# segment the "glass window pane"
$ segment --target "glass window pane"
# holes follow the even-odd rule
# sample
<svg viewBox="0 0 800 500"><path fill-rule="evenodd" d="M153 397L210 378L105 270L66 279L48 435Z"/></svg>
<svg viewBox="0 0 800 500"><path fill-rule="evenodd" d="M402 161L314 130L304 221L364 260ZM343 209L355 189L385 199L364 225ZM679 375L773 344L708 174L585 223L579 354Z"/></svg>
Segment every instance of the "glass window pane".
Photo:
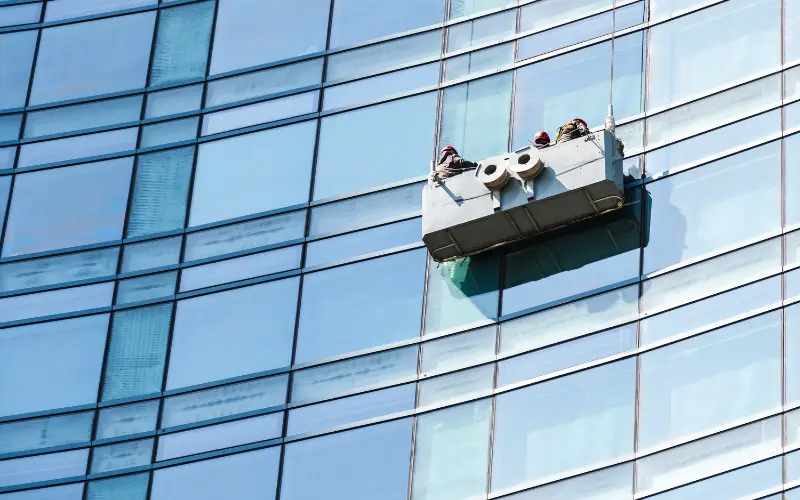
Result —
<svg viewBox="0 0 800 500"><path fill-rule="evenodd" d="M478 394L490 394L494 386L494 376L495 368L493 363L430 378L420 381L419 386L418 407L439 405L448 402L464 399L469 396L474 396Z"/></svg>
<svg viewBox="0 0 800 500"><path fill-rule="evenodd" d="M302 0L286 3L266 3L259 0L224 0L219 3L210 74L217 74L320 51L325 49L330 0Z"/></svg>
<svg viewBox="0 0 800 500"><path fill-rule="evenodd" d="M407 498L409 474L412 420L408 418L288 444L285 448L281 493L281 500L302 500L314 498L361 500L403 500ZM309 470L314 470L314 481L309 481Z"/></svg>
<svg viewBox="0 0 800 500"><path fill-rule="evenodd" d="M140 118L143 95L125 97L32 112L28 113L25 124L24 137L36 137L107 126L122 123L138 121Z"/></svg>
<svg viewBox="0 0 800 500"><path fill-rule="evenodd" d="M153 438L141 440L130 441L103 446L93 448L92 460L90 469L92 473L98 473L140 466L150 464L153 450Z"/></svg>
<svg viewBox="0 0 800 500"><path fill-rule="evenodd" d="M93 411L67 414L0 424L0 453L4 454L30 450L35 450L79 443L86 443L91 440L94 415Z"/></svg>
<svg viewBox="0 0 800 500"><path fill-rule="evenodd" d="M342 361L295 372L293 378L291 401L295 403L309 402L382 386L415 378L417 371L418 348L413 346Z"/></svg>
<svg viewBox="0 0 800 500"><path fill-rule="evenodd" d="M315 120L203 144L199 148L189 225L194 226L262 212L307 202L317 125ZM220 196L226 194L224 203L220 203Z"/></svg>
<svg viewBox="0 0 800 500"><path fill-rule="evenodd" d="M89 449L78 450L0 461L0 487L71 477L81 476L85 474Z"/></svg>
<svg viewBox="0 0 800 500"><path fill-rule="evenodd" d="M95 402L104 353L109 315L97 315L72 319L37 324L0 330L0 392L8 397L0 398L0 416L12 415L80 405Z"/></svg>
<svg viewBox="0 0 800 500"><path fill-rule="evenodd" d="M166 428L230 416L282 405L286 402L286 394L288 379L287 374L228 385L171 397L165 399L161 427Z"/></svg>
<svg viewBox="0 0 800 500"><path fill-rule="evenodd" d="M220 424L183 432L167 434L160 437L157 457L158 461L166 460L261 441L280 437L283 424L283 412Z"/></svg>
<svg viewBox="0 0 800 500"><path fill-rule="evenodd" d="M2 256L6 257L120 239L130 184L132 157L34 172L17 175L9 215Z"/></svg>
<svg viewBox="0 0 800 500"><path fill-rule="evenodd" d="M502 154L508 150L508 131L511 109L512 73L507 72L498 75L476 80L460 85L446 88L443 93L442 115L439 136L439 145L452 145L466 158L476 161L497 154Z"/></svg>
<svg viewBox="0 0 800 500"><path fill-rule="evenodd" d="M575 0L568 5L560 9L555 6L559 4L558 0L545 0L524 6L521 10L520 31L539 30L548 27L560 24L604 10L611 8L614 2L608 0Z"/></svg>
<svg viewBox="0 0 800 500"><path fill-rule="evenodd" d="M86 500L145 500L149 481L149 473L128 475L97 481L89 482L87 486Z"/></svg>
<svg viewBox="0 0 800 500"><path fill-rule="evenodd" d="M0 142L7 141L16 141L19 137L20 128L21 124L22 114L13 114L0 116Z"/></svg>
<svg viewBox="0 0 800 500"><path fill-rule="evenodd" d="M113 292L113 282L105 283L16 296L0 299L0 322L18 321L25 319L48 316L78 311L83 311L111 306Z"/></svg>
<svg viewBox="0 0 800 500"><path fill-rule="evenodd" d="M791 405L800 402L800 304L785 308L786 353L785 357L786 368L786 404Z"/></svg>
<svg viewBox="0 0 800 500"><path fill-rule="evenodd" d="M324 94L323 110L348 107L377 100L421 88L436 85L439 77L439 63L436 62L357 81L332 87L326 88Z"/></svg>
<svg viewBox="0 0 800 500"><path fill-rule="evenodd" d="M641 360L640 393L642 397L639 409L639 449L645 450L675 440L709 431L715 428L771 410L781 405L780 355L781 351L781 314L774 312L643 354Z"/></svg>
<svg viewBox="0 0 800 500"><path fill-rule="evenodd" d="M179 261L182 237L178 236L177 237L167 238L138 243L125 246L122 261L121 272L131 272L177 264Z"/></svg>
<svg viewBox="0 0 800 500"><path fill-rule="evenodd" d="M86 158L120 152L133 151L136 147L138 132L136 127L111 131L27 144L21 147L18 163L19 168L51 163L65 162L82 158Z"/></svg>
<svg viewBox="0 0 800 500"><path fill-rule="evenodd" d="M314 91L266 101L211 113L204 116L201 134L205 136L283 119L315 112L318 110L319 91Z"/></svg>
<svg viewBox="0 0 800 500"><path fill-rule="evenodd" d="M156 428L159 405L159 400L153 400L138 403L101 409L98 417L96 435L96 439L104 439L135 434L155 430Z"/></svg>
<svg viewBox="0 0 800 500"><path fill-rule="evenodd" d="M116 273L119 247L96 250L23 261L0 264L0 291L6 292L38 287L98 278L113 277Z"/></svg>
<svg viewBox="0 0 800 500"><path fill-rule="evenodd" d="M375 39L442 22L444 12L444 2L425 0L413 0L405 2L397 2L390 0L337 0L334 4L331 29L330 48L348 46ZM366 18L370 22L363 22Z"/></svg>
<svg viewBox="0 0 800 500"><path fill-rule="evenodd" d="M512 42L471 52L458 56L447 59L445 63L444 81L457 79L484 72L490 72L512 63L514 58L514 43Z"/></svg>
<svg viewBox="0 0 800 500"><path fill-rule="evenodd" d="M167 382L167 389L189 386L263 371L288 366L291 362L291 356L299 279L292 278L251 286L180 301L177 306ZM235 337L228 332L238 332Z"/></svg>
<svg viewBox="0 0 800 500"><path fill-rule="evenodd" d="M289 414L287 436L318 432L332 429L355 422L363 421L399 412L412 410L415 404L416 384L412 383L386 389L334 400L318 404L292 409Z"/></svg>
<svg viewBox="0 0 800 500"><path fill-rule="evenodd" d="M16 153L18 148L16 146L0 148L0 169L8 169L13 168L16 158Z"/></svg>
<svg viewBox="0 0 800 500"><path fill-rule="evenodd" d="M701 94L771 69L781 64L780 13L781 4L780 0L733 0L651 28L649 56L651 85L648 94L648 109L658 108ZM708 41L708 33L715 33L719 35Z"/></svg>
<svg viewBox="0 0 800 500"><path fill-rule="evenodd" d="M127 237L134 237L182 228L185 222L189 188L194 158L194 146L187 147L139 156L133 190L133 198L128 218Z"/></svg>
<svg viewBox="0 0 800 500"><path fill-rule="evenodd" d="M489 466L490 427L492 412L492 399L485 399L479 401L420 415L417 422L414 457L414 473L411 496L412 500L456 500L479 497L485 495L487 487L487 474Z"/></svg>
<svg viewBox="0 0 800 500"><path fill-rule="evenodd" d="M39 22L42 8L42 2L33 3L5 6L0 8L0 27L14 26Z"/></svg>
<svg viewBox="0 0 800 500"><path fill-rule="evenodd" d="M627 359L497 396L493 456L492 491L500 491L519 484L541 480L547 477L594 465L633 453L634 421L635 359Z"/></svg>
<svg viewBox="0 0 800 500"><path fill-rule="evenodd" d="M132 278L119 281L115 300L115 304L127 304L175 295L177 276L177 271L169 272Z"/></svg>
<svg viewBox="0 0 800 500"><path fill-rule="evenodd" d="M800 133L784 139L785 151L784 155L785 169L785 225L787 227L794 227L800 224Z"/></svg>
<svg viewBox="0 0 800 500"><path fill-rule="evenodd" d="M516 29L516 10L507 10L502 12L451 26L447 29L447 52L451 52L466 49L473 46L499 40L505 36L514 33Z"/></svg>
<svg viewBox="0 0 800 500"><path fill-rule="evenodd" d="M44 22L87 16L109 12L123 10L157 4L157 0L49 0L46 11Z"/></svg>
<svg viewBox="0 0 800 500"><path fill-rule="evenodd" d="M208 85L205 106L210 107L222 105L302 88L319 84L322 78L323 57L254 72L209 82Z"/></svg>
<svg viewBox="0 0 800 500"><path fill-rule="evenodd" d="M145 126L142 130L139 146L141 148L146 148L196 139L199 117L191 117L182 119L164 122Z"/></svg>
<svg viewBox="0 0 800 500"><path fill-rule="evenodd" d="M203 84L199 84L189 86L149 93L147 99L147 104L145 118L152 118L199 110L201 107L203 88Z"/></svg>
<svg viewBox="0 0 800 500"><path fill-rule="evenodd" d="M480 363L494 358L496 338L496 326L491 326L460 334L449 336L439 339L422 343L421 374L455 369Z"/></svg>
<svg viewBox="0 0 800 500"><path fill-rule="evenodd" d="M28 30L19 32L0 34L0 60L4 61L0 69L0 87L3 91L0 95L0 110L25 106L32 65L39 30Z"/></svg>
<svg viewBox="0 0 800 500"><path fill-rule="evenodd" d="M606 500L633 499L633 462L610 467L553 483L506 497L510 500L572 500L578 498L582 500Z"/></svg>
<svg viewBox="0 0 800 500"><path fill-rule="evenodd" d="M787 62L795 62L800 56L800 51L798 47L800 40L797 39L797 29L800 28L800 3L796 0L788 0L783 4L784 28L784 60Z"/></svg>
<svg viewBox="0 0 800 500"><path fill-rule="evenodd" d="M115 312L108 350L102 394L102 400L112 400L157 392L161 390L168 337L172 316L172 303L168 303L147 307Z"/></svg>
<svg viewBox="0 0 800 500"><path fill-rule="evenodd" d="M83 497L84 483L75 483L68 485L22 491L0 495L1 500L82 500ZM127 500L125 499L115 499L113 500Z"/></svg>
<svg viewBox="0 0 800 500"><path fill-rule="evenodd" d="M304 277L302 307L300 314L295 363L304 363L412 338L419 335L425 263L425 251L416 250L309 274Z"/></svg>
<svg viewBox="0 0 800 500"><path fill-rule="evenodd" d="M39 47L35 73L29 104L40 104L140 88L145 85L155 18L155 11L141 13L55 27L43 30Z"/></svg>
<svg viewBox="0 0 800 500"><path fill-rule="evenodd" d="M299 268L300 264L302 249L300 245L285 248L212 263L194 267L184 268L181 275L181 282L180 291L183 292L256 277L268 275L286 270Z"/></svg>
<svg viewBox="0 0 800 500"><path fill-rule="evenodd" d="M273 498L278 477L278 464L280 457L280 447L273 447L246 453L236 454L224 457L156 470L153 474L152 489L149 497L153 500L171 500L177 498L191 498L195 500L214 500L222 498L235 498L241 500L260 500Z"/></svg>
<svg viewBox="0 0 800 500"><path fill-rule="evenodd" d="M215 4L212 0L160 11L156 43L151 70L150 85L156 85L205 76Z"/></svg>

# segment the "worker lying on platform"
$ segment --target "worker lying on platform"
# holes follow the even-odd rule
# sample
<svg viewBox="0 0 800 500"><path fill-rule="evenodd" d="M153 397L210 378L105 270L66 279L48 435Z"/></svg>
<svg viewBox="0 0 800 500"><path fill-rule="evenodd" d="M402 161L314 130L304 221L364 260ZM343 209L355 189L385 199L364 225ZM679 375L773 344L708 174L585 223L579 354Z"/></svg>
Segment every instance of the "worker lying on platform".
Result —
<svg viewBox="0 0 800 500"><path fill-rule="evenodd" d="M473 169L477 168L477 163L466 160L461 157L453 146L448 145L441 152L434 172L431 177L434 182L440 182L448 178Z"/></svg>
<svg viewBox="0 0 800 500"><path fill-rule="evenodd" d="M588 135L590 132L586 122L580 118L575 118L558 128L557 134L555 142L557 144Z"/></svg>

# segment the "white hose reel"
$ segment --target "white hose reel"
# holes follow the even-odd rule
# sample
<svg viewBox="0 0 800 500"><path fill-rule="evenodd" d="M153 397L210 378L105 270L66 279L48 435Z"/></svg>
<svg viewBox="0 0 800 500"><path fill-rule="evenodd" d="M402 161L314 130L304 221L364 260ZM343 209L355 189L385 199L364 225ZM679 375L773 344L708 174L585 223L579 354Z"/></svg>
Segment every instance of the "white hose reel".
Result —
<svg viewBox="0 0 800 500"><path fill-rule="evenodd" d="M507 169L506 164L507 157L503 156L497 156L486 159L479 164L476 174L477 179L486 186L489 190L497 190L502 188L508 182L510 175Z"/></svg>

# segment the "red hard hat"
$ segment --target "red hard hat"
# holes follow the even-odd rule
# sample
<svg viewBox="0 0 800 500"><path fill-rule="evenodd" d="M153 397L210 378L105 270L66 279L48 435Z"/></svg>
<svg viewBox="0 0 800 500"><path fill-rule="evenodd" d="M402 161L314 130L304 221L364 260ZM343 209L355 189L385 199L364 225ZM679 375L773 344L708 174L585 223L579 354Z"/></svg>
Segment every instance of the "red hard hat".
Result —
<svg viewBox="0 0 800 500"><path fill-rule="evenodd" d="M576 121L581 123L584 127L588 128L588 126L586 122L581 118L574 118L573 121L574 122Z"/></svg>
<svg viewBox="0 0 800 500"><path fill-rule="evenodd" d="M444 147L442 151L452 150L455 151L455 149L452 145L448 145Z"/></svg>
<svg viewBox="0 0 800 500"><path fill-rule="evenodd" d="M549 144L550 142L550 138L546 131L540 131L535 134L534 139L534 143L537 144Z"/></svg>

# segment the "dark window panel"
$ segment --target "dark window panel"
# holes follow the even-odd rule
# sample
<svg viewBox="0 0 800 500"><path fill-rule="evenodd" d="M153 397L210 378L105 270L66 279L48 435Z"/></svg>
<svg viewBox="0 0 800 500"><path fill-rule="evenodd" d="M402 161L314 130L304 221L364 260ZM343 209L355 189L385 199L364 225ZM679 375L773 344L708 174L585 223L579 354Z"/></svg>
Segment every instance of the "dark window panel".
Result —
<svg viewBox="0 0 800 500"><path fill-rule="evenodd" d="M157 85L206 76L206 70L215 3L210 0L160 11L155 49L151 66L150 85Z"/></svg>
<svg viewBox="0 0 800 500"><path fill-rule="evenodd" d="M0 291L5 292L91 279L106 277L113 277L116 273L119 247L96 250L42 258L38 259L0 264Z"/></svg>
<svg viewBox="0 0 800 500"><path fill-rule="evenodd" d="M143 95L134 96L105 100L38 111L28 113L25 124L24 137L31 137L44 136L113 125L123 123L139 121L143 99Z"/></svg>
<svg viewBox="0 0 800 500"><path fill-rule="evenodd" d="M86 500L145 500L146 498L149 480L149 473L144 473L117 477L96 481L87 483Z"/></svg>
<svg viewBox="0 0 800 500"><path fill-rule="evenodd" d="M26 98L36 44L38 29L14 33L0 34L0 60L4 61L0 69L0 87L3 91L0 95L0 109L5 109L21 107L26 104Z"/></svg>
<svg viewBox="0 0 800 500"><path fill-rule="evenodd" d="M141 466L151 463L151 459L153 451L153 438L123 442L93 448L90 470L91 473L100 473Z"/></svg>
<svg viewBox="0 0 800 500"><path fill-rule="evenodd" d="M339 0L334 3L330 44L332 48L351 45L443 22L444 2L437 0L413 0L401 3L390 0Z"/></svg>

